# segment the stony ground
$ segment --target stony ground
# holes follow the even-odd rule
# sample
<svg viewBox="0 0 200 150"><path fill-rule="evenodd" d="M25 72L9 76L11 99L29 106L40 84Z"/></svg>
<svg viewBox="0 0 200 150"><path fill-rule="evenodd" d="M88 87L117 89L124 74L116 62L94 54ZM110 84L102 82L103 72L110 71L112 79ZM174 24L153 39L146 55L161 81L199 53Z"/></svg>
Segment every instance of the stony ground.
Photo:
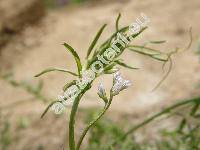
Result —
<svg viewBox="0 0 200 150"><path fill-rule="evenodd" d="M32 77L45 68L51 67L68 68L66 69L76 70L74 61L61 44L66 41L73 46L78 52L83 60L85 56L87 48L99 27L104 23L108 23L108 27L102 37L102 41L114 31L114 21L119 11L123 16L121 20L122 25L132 24L142 11L151 19L148 30L137 39L135 43L143 43L149 40L167 40L167 43L157 47L166 51L172 50L178 47L182 48L186 47L189 41L188 30L192 25L193 35L193 44L190 50L177 54L173 58L173 68L170 74L163 84L154 92L151 91L164 75L162 69L162 64L149 58L134 54L128 51L122 56L128 63L141 69L134 71L123 69L123 76L133 82L133 86L116 97L109 112L110 115L117 118L122 114L130 115L132 120L137 119L141 119L149 114L161 109L177 100L197 95L200 91L195 87L200 81L200 67L198 58L194 53L200 33L200 23L199 19L200 15L200 4L199 0L184 1L180 0L172 0L166 1L162 0L144 1L137 0L135 1L114 1L103 3L87 4L83 6L68 7L58 10L50 11L38 25L27 27L20 35L16 35L13 41L1 50L0 65L2 73L13 71L17 80L28 80L32 82L40 80ZM3 109L4 113L9 115L9 120L16 125L18 117L29 117L31 124L29 127L23 130L19 130L15 127L12 128L14 142L11 149L35 149L41 145L46 149L51 150L60 148L63 142L68 120L67 116L57 117L50 113L47 116L43 121L38 118L46 105L35 100L9 108ZM45 84L44 89L44 93L54 99L59 94L64 83L73 79L73 77L69 75L55 73L51 73L42 77ZM20 89L13 89L7 82L0 80L0 102L1 108L23 99L29 99L31 95ZM101 106L96 93L98 82L103 82L109 89L111 76L105 76L94 83L94 87L86 94L81 103L81 108L87 108L93 106ZM79 130L84 126L79 125ZM69 114L69 108L66 113Z"/></svg>

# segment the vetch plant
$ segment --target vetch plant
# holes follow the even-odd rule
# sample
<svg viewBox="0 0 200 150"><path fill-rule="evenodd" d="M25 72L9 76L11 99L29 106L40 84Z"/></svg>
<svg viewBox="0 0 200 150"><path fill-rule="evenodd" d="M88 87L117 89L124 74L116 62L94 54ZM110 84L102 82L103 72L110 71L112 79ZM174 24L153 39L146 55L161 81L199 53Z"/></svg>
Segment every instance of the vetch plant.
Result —
<svg viewBox="0 0 200 150"><path fill-rule="evenodd" d="M149 22L149 20L146 15L142 13L141 15L144 20L144 22L143 22L137 18L137 20L136 18L137 23L133 23L129 28L129 33L126 37L120 33L117 33L117 39L112 42L111 47L108 47L102 54L98 54L97 56L97 60L93 61L90 66L88 70L83 70L81 75L82 79L81 80L73 81L76 82L76 85L72 85L70 84L64 92L63 94L58 96L58 100L62 102L63 103L57 102L55 105L54 103L52 108L55 112L59 114L60 113L64 110L64 106L68 105L74 101L78 94L80 94L82 89L83 89L95 79L95 75L97 74L101 74L103 71L105 66L103 65L108 65L117 55L121 53L121 52L117 44L118 42L124 49L129 44L133 37L131 36L134 34L139 33L141 28L146 26L145 25ZM75 73L61 69L53 69L51 68L44 71L37 75L38 76L44 73L44 72L56 70L59 71L63 71L76 75ZM75 52L72 47L65 43L64 44L65 48L66 47L76 55L76 57L78 56ZM92 43L88 50L87 56L88 58L90 54L93 46L94 46L94 43ZM83 66L78 65L78 71L81 71L82 67ZM99 34L102 32L105 27L105 24L100 30ZM120 62L116 60L119 64L123 65L125 63ZM77 65L79 63L79 59L75 61L77 62ZM118 70L113 68L113 72ZM116 30L118 30L118 28L116 25ZM97 35L95 39L98 37ZM79 75L80 77L80 72Z"/></svg>
<svg viewBox="0 0 200 150"><path fill-rule="evenodd" d="M138 21L137 19L137 24L133 24L130 26L126 26L119 29L119 21L122 14L119 14L116 21L116 32L114 33L106 40L100 46L96 47L96 45L102 33L106 26L106 24L103 25L97 33L94 39L91 43L88 49L86 59L86 64L82 64L79 56L77 52L69 44L65 43L63 44L66 49L72 54L75 60L77 67L77 73L68 70L62 69L53 68L49 68L36 75L36 77L52 71L56 71L68 73L76 77L76 79L64 85L62 94L58 96L58 99L50 104L43 113L41 117L45 117L44 116L51 107L56 113L60 113L64 111L65 106L72 104L70 116L69 127L69 146L70 150L79 150L82 142L85 136L89 130L105 113L109 108L112 102L113 98L117 95L123 90L127 88L131 85L131 82L122 78L117 67L118 66L124 67L130 69L139 69L126 64L123 60L119 58L124 51L128 50L148 56L154 59L165 63L172 59L170 56L175 52L165 53L161 52L157 50L144 46L146 45L139 46L130 44L134 39L140 35L143 31L147 29L145 21L149 22L143 14L141 19ZM103 100L105 104L102 110L97 117L88 124L82 132L78 142L75 142L75 137L74 133L75 127L75 120L80 100L81 100L83 96L92 86L94 80L100 76L105 74L113 74L113 85L109 92L108 96L104 88L102 83L99 85L97 93L102 100Z"/></svg>

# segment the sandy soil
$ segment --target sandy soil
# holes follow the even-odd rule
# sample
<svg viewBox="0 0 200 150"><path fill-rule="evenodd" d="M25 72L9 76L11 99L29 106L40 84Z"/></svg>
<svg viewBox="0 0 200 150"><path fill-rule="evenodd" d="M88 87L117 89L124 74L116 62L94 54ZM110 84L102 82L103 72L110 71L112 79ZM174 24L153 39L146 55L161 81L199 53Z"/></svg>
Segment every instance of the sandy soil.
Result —
<svg viewBox="0 0 200 150"><path fill-rule="evenodd" d="M16 80L31 80L31 82L35 82L39 80L32 77L45 68L51 67L68 68L66 69L76 70L74 62L70 54L67 53L61 44L64 42L70 43L79 53L82 59L85 57L87 48L94 35L100 26L104 23L108 23L108 27L102 37L102 41L114 31L114 22L119 11L123 16L121 20L122 25L132 24L142 11L151 19L148 30L137 39L134 43L143 43L149 40L167 40L167 43L157 47L164 50L172 50L176 47L185 47L189 41L188 30L192 25L193 33L193 44L189 51L177 54L173 58L173 68L170 74L163 84L155 91L150 92L164 75L161 68L162 64L147 57L140 56L128 51L122 57L131 65L141 68L137 71L122 69L123 76L133 82L133 86L126 91L122 92L113 102L109 114L113 116L118 116L125 114L133 115L140 119L147 115L159 110L177 100L197 95L200 91L196 88L196 84L200 82L200 67L198 58L194 53L199 36L200 30L199 28L200 24L200 0L185 1L179 0L172 0L166 1L162 0L142 1L138 0L134 1L119 2L113 1L110 2L85 5L81 7L67 7L60 10L50 11L39 25L26 28L21 34L16 36L14 41L5 47L2 51L0 62L1 72L3 73L11 71L15 73ZM17 117L27 117L31 120L31 124L27 129L19 130L13 127L14 137L18 139L13 142L11 149L36 149L43 144L45 149L52 150L62 146L68 120L67 116L57 117L50 113L46 117L42 122L39 117L46 105L36 101L30 103L26 103L13 108L4 110L5 114L9 113L13 115L8 119L16 125ZM44 93L52 98L56 98L60 92L64 83L73 79L73 76L57 73L51 73L42 77L45 83ZM4 81L0 80L0 105L3 107L19 100L32 97L21 89L15 89ZM94 83L94 87L84 97L81 103L81 108L87 108L93 106L101 106L102 104L98 99L96 92L98 82L103 82L109 89L111 76L105 76ZM76 130L78 135L80 130ZM69 108L66 113L69 114ZM80 129L83 125L79 125Z"/></svg>

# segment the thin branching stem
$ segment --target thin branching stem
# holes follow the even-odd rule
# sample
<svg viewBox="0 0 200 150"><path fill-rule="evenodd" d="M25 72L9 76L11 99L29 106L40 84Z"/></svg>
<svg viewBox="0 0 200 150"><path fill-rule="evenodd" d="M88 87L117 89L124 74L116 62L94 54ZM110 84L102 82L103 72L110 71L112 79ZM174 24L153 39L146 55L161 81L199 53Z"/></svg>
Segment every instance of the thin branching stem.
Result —
<svg viewBox="0 0 200 150"><path fill-rule="evenodd" d="M111 97L108 102L105 106L104 108L99 114L96 118L97 119L95 119L89 123L87 127L86 127L81 135L77 145L76 150L79 150L83 140L90 128L94 125L95 125L96 122L103 116L110 106L112 102L113 97L111 95Z"/></svg>

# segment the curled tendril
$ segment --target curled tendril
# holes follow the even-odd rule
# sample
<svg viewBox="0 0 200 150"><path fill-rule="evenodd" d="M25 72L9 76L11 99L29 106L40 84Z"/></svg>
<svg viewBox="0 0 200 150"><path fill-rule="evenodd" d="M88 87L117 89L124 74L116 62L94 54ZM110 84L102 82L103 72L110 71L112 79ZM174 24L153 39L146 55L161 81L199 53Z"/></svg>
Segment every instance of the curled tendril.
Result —
<svg viewBox="0 0 200 150"><path fill-rule="evenodd" d="M166 65L168 61L169 63L169 67L166 73L158 83L153 89L152 91L154 91L163 83L170 73L172 69L173 63L171 56L174 54L178 53L179 52L183 52L187 50L191 47L193 39L192 34L192 27L190 27L189 32L189 36L190 40L187 46L181 51L181 50L180 48L176 48L175 50L168 53L168 57L167 61L164 62L162 66L162 68L163 72Z"/></svg>

